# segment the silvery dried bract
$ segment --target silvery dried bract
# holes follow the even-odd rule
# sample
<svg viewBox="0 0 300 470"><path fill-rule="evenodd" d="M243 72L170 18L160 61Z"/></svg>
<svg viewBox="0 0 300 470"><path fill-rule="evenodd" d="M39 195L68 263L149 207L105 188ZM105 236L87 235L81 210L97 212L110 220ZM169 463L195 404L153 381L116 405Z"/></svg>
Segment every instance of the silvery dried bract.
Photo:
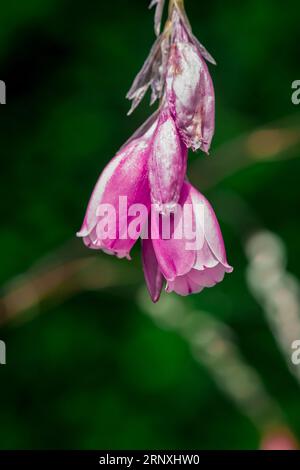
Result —
<svg viewBox="0 0 300 470"><path fill-rule="evenodd" d="M149 7L150 9L155 6L156 6L155 14L154 25L155 32L157 36L160 34L161 24L165 0L152 0Z"/></svg>
<svg viewBox="0 0 300 470"><path fill-rule="evenodd" d="M126 96L129 100L132 100L132 105L128 114L130 114L134 111L141 101L150 86L152 91L151 100L151 105L162 96L164 85L164 80L166 73L166 68L169 46L168 40L162 35L157 38L154 44L147 59L142 68L136 77L129 91Z"/></svg>
<svg viewBox="0 0 300 470"><path fill-rule="evenodd" d="M216 61L215 60L207 50L194 35L192 31L192 29L190 23L184 10L179 9L175 9L173 13L174 14L173 21L177 21L177 23L180 18L181 24L182 24L189 39L198 49L203 58L214 65L216 65Z"/></svg>
<svg viewBox="0 0 300 470"><path fill-rule="evenodd" d="M158 99L165 107L166 103L174 119L179 132L185 145L195 151L200 149L208 154L214 132L215 110L215 101L213 84L205 60L215 64L214 59L192 33L192 29L184 9L182 0L171 0L169 10L169 18L164 30L155 42L146 61L134 81L132 86L127 95L128 99L132 100L132 105L129 114L137 107L151 86L151 105ZM155 23L157 32L160 31L160 25L164 5L163 1L153 0L150 6L156 6Z"/></svg>

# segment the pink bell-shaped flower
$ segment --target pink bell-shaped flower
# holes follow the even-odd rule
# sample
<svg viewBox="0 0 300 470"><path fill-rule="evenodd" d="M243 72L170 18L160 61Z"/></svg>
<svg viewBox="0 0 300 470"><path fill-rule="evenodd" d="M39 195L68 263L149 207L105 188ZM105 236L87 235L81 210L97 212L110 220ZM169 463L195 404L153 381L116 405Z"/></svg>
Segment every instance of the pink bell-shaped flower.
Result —
<svg viewBox="0 0 300 470"><path fill-rule="evenodd" d="M222 234L215 214L207 199L186 181L182 189L179 204L180 209L190 208L189 212L182 209L169 238L164 238L161 233L161 224L156 222L158 218L152 218L157 225L156 232L158 236L143 242L143 264L146 282L153 301L158 300L163 277L167 282L166 292L173 291L183 296L193 293L201 292L205 287L211 287L223 280L225 273L231 273L233 268L228 264ZM191 238L186 235L187 225L190 232L194 233L199 240L192 243ZM177 227L180 227L182 236L176 236ZM154 255L156 259L155 264Z"/></svg>
<svg viewBox="0 0 300 470"><path fill-rule="evenodd" d="M153 132L156 127L156 121L144 134L129 141L108 164L100 176L90 199L81 230L77 233L77 237L82 237L85 245L92 249L100 249L110 254L114 254L120 258L129 257L130 251L139 236L131 237L128 233L128 228L135 216L128 214L128 208L138 204L149 210L150 204L150 191L148 179L148 164ZM140 216L140 227L148 219L147 209Z"/></svg>

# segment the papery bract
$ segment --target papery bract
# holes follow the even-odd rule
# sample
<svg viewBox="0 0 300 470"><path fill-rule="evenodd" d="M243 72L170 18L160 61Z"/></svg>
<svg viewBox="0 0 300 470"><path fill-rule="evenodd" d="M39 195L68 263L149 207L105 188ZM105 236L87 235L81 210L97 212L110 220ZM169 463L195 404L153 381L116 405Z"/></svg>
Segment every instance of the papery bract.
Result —
<svg viewBox="0 0 300 470"><path fill-rule="evenodd" d="M216 61L199 40L193 34L191 25L185 12L184 9L179 9L175 7L173 13L173 23L175 31L175 34L179 34L183 35L188 38L190 42L196 46L199 52L204 59L214 65L216 65ZM181 29L179 32L179 28Z"/></svg>
<svg viewBox="0 0 300 470"><path fill-rule="evenodd" d="M150 9L154 6L156 6L154 23L154 27L156 35L158 36L160 32L162 16L165 2L165 0L152 0L149 7Z"/></svg>
<svg viewBox="0 0 300 470"><path fill-rule="evenodd" d="M130 115L136 108L142 100L150 86L152 91L151 96L151 105L158 99L162 97L166 73L169 45L169 41L162 35L158 37L153 45L147 58L141 69L135 78L126 96L126 98L132 101L131 109L129 110L128 115Z"/></svg>
<svg viewBox="0 0 300 470"><path fill-rule="evenodd" d="M178 19L175 28L174 39L171 48L167 70L166 85L166 97L168 104L180 133L186 145L194 150L200 149L208 153L214 132L215 112L215 100L213 84L206 64L198 48L191 42L185 29Z"/></svg>

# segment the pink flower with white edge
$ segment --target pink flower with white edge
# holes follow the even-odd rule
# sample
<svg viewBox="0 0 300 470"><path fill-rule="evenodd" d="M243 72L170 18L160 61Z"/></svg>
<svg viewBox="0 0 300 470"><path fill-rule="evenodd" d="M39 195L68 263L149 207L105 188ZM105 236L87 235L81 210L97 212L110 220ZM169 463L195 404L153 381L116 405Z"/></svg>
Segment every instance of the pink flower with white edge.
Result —
<svg viewBox="0 0 300 470"><path fill-rule="evenodd" d="M165 0L152 0L151 6L156 6L155 31L158 36L142 68L136 77L127 95L132 102L130 113L138 106L150 87L152 104L159 99L160 107L131 137L108 164L100 176L90 199L81 230L78 234L89 248L130 259L130 251L138 238L142 236L142 247L143 267L147 286L154 303L158 300L164 283L166 282L166 291L186 295L199 292L206 287L211 287L222 280L226 272L232 272L232 267L227 263L225 249L219 225L213 210L207 200L185 180L188 148L208 153L214 131L215 102L213 85L205 60L215 63L213 58L194 36L184 9L183 0L170 0L168 20L165 27L159 36ZM165 234L166 222L169 221L169 234ZM191 242L190 235L195 236L195 243ZM190 210L186 217L186 207Z"/></svg>
<svg viewBox="0 0 300 470"><path fill-rule="evenodd" d="M206 287L211 287L222 281L226 272L230 273L233 269L227 262L226 253L222 235L215 213L206 198L191 185L184 182L179 202L180 206L188 205L192 206L192 226L199 227L198 221L202 224L203 242L201 248L189 249L190 240L186 238L176 239L173 233L169 239L160 238L143 240L143 265L146 283L152 300L156 302L159 298L164 281L167 282L166 291L185 296L194 293L199 293ZM203 207L203 217L199 217L199 207Z"/></svg>
<svg viewBox="0 0 300 470"><path fill-rule="evenodd" d="M128 228L133 220L133 216L127 215L127 208L137 204L142 205L149 212L140 218L140 227L146 223L150 209L151 203L156 204L160 211L168 213L178 201L186 172L187 149L182 143L174 122L167 110L163 110L157 119L156 113L147 121L109 163L100 176L90 199L82 227L77 235L83 238L85 245L92 249L99 249L122 258L130 256L130 251L138 237L131 237ZM120 202L122 198L126 199L126 210L121 211Z"/></svg>
<svg viewBox="0 0 300 470"><path fill-rule="evenodd" d="M129 207L135 204L142 204L149 209L150 205L150 191L148 179L148 164L153 132L156 127L155 121L145 133L129 141L108 164L100 176L90 199L81 230L77 234L78 237L82 237L86 246L92 249L102 250L110 254L114 254L120 258L130 258L130 251L137 239L128 237L127 229L133 217L127 216L127 212L121 213L119 203L122 196L127 198L126 202ZM115 227L115 218L118 222L115 233L106 233L107 227ZM109 211L110 207L114 208L113 212L105 214L105 210ZM105 226L103 223L103 216L106 215Z"/></svg>

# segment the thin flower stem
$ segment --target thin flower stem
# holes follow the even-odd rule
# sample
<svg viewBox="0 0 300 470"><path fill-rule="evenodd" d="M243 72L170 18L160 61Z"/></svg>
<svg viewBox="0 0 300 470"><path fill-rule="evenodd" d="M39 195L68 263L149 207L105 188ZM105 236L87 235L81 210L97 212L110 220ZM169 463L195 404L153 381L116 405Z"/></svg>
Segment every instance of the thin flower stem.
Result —
<svg viewBox="0 0 300 470"><path fill-rule="evenodd" d="M169 5L169 15L171 14L174 7L175 6L179 9L184 9L184 0L170 0Z"/></svg>
<svg viewBox="0 0 300 470"><path fill-rule="evenodd" d="M172 21L173 11L175 7L178 11L180 11L183 16L186 16L184 6L184 0L171 0L169 1L168 18L165 25L164 32L168 33L171 32L172 28Z"/></svg>
<svg viewBox="0 0 300 470"><path fill-rule="evenodd" d="M184 11L184 0L170 0L169 5L169 20L172 16L172 15L174 7L178 9L179 10Z"/></svg>

